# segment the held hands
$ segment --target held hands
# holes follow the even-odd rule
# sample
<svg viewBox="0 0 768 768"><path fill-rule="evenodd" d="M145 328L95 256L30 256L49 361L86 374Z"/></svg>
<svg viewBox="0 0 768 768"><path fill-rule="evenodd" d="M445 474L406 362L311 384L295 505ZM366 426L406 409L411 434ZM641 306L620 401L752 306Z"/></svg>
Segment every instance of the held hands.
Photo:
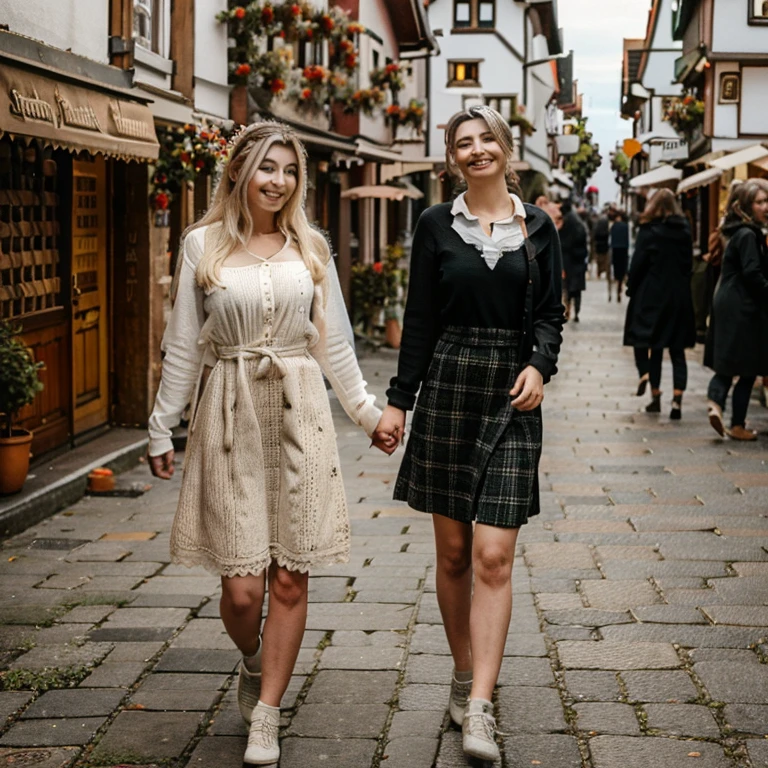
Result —
<svg viewBox="0 0 768 768"><path fill-rule="evenodd" d="M540 405L543 400L544 394L543 378L540 372L534 367L529 365L520 373L510 393L511 399L511 406L517 410L522 411L529 411L534 409Z"/></svg>
<svg viewBox="0 0 768 768"><path fill-rule="evenodd" d="M372 444L388 455L392 455L402 441L405 434L405 412L400 409L390 405L387 405L377 426L372 436Z"/></svg>
<svg viewBox="0 0 768 768"><path fill-rule="evenodd" d="M171 479L174 473L174 451L170 450L164 454L156 456L148 456L148 463L153 476L163 479Z"/></svg>

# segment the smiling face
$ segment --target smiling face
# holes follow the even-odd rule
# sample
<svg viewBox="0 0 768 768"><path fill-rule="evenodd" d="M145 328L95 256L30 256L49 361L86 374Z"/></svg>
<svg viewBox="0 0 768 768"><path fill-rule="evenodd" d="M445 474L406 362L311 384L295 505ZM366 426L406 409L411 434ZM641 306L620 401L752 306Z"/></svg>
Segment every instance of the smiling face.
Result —
<svg viewBox="0 0 768 768"><path fill-rule="evenodd" d="M493 178L499 175L505 176L507 157L485 121L481 118L463 121L457 128L453 150L456 164L469 184L473 180Z"/></svg>
<svg viewBox="0 0 768 768"><path fill-rule="evenodd" d="M248 183L247 197L249 206L252 211L256 209L269 213L276 214L282 209L294 193L298 184L299 161L293 148L282 144L275 143L269 149Z"/></svg>
<svg viewBox="0 0 768 768"><path fill-rule="evenodd" d="M752 215L755 221L764 226L768 220L768 193L761 189L757 194L752 204Z"/></svg>

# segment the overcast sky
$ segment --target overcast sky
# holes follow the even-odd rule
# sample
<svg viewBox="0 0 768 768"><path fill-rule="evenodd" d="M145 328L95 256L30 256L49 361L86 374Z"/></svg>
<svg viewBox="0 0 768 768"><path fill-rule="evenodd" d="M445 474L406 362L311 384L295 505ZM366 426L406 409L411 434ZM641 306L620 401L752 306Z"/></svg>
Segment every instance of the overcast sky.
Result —
<svg viewBox="0 0 768 768"><path fill-rule="evenodd" d="M574 49L574 75L579 81L579 91L584 94L584 115L589 117L588 126L599 144L604 163L591 182L600 189L600 203L613 200L617 191L610 168L609 154L618 142L631 136L631 123L619 118L623 38L644 38L651 0L622 0L610 2L605 0L558 0L559 25L564 29L564 50Z"/></svg>

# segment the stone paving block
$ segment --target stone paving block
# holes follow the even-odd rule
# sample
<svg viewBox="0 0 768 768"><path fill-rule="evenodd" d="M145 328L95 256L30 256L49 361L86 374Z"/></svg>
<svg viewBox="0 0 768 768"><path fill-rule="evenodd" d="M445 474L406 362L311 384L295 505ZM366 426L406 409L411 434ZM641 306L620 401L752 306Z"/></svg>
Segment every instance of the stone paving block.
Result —
<svg viewBox="0 0 768 768"><path fill-rule="evenodd" d="M639 624L605 627L600 630L605 640L622 643L649 642L662 642L675 643L685 648L701 647L744 648L758 641L761 633L758 628L751 628L718 626Z"/></svg>
<svg viewBox="0 0 768 768"><path fill-rule="evenodd" d="M179 627L184 623L189 613L185 608L131 608L119 608L109 616L104 626L105 629L118 629L125 628L129 629L167 627Z"/></svg>
<svg viewBox="0 0 768 768"><path fill-rule="evenodd" d="M403 711L411 710L424 711L447 711L450 687L450 678L446 684L406 684L399 691L399 708Z"/></svg>
<svg viewBox="0 0 768 768"><path fill-rule="evenodd" d="M682 703L694 701L698 698L699 693L690 677L684 670L670 670L668 671L623 671L620 675L626 686L629 702L651 702Z"/></svg>
<svg viewBox="0 0 768 768"><path fill-rule="evenodd" d="M116 608L116 606L106 605L81 605L74 608L62 616L61 620L70 624L82 624L95 625L105 620Z"/></svg>
<svg viewBox="0 0 768 768"><path fill-rule="evenodd" d="M742 664L761 664L756 649L744 649L744 650L728 648L696 648L689 651L689 657L694 663L705 662L718 662L722 661L735 662Z"/></svg>
<svg viewBox="0 0 768 768"><path fill-rule="evenodd" d="M345 739L325 738L294 738L289 736L281 740L281 753L280 768L335 768L360 768L371 765L377 744L374 739L350 738Z"/></svg>
<svg viewBox="0 0 768 768"><path fill-rule="evenodd" d="M415 654L423 653L430 654L451 654L445 634L444 628L438 625L418 623L415 627L411 640L410 653Z"/></svg>
<svg viewBox="0 0 768 768"><path fill-rule="evenodd" d="M362 604L348 603L342 604L329 603L309 605L307 624L308 629L336 630L340 629L349 630L381 630L406 629L410 620L414 607L409 605L398 605Z"/></svg>
<svg viewBox="0 0 768 768"><path fill-rule="evenodd" d="M657 561L662 559L655 547L644 545L633 546L619 545L605 545L598 545L595 550L596 558L599 563L611 561L619 561L623 563L635 561Z"/></svg>
<svg viewBox="0 0 768 768"><path fill-rule="evenodd" d="M207 597L216 592L220 587L220 579L212 576L170 576L163 574L151 579L136 590L141 594L168 595L191 595L197 597Z"/></svg>
<svg viewBox="0 0 768 768"><path fill-rule="evenodd" d="M231 650L235 649L234 643L228 635L221 621L217 619L193 619L173 640L170 648L202 649L215 650Z"/></svg>
<svg viewBox="0 0 768 768"><path fill-rule="evenodd" d="M405 680L406 684L419 683L429 684L450 682L453 669L453 661L450 655L433 655L422 654L410 656L407 662L406 675Z"/></svg>
<svg viewBox="0 0 768 768"><path fill-rule="evenodd" d="M639 642L628 644L605 640L597 642L576 642L566 641L558 643L558 653L563 667L573 669L593 669L616 670L645 669L664 669L680 667L682 663L671 644Z"/></svg>
<svg viewBox="0 0 768 768"><path fill-rule="evenodd" d="M435 763L435 768L465 768L468 763L467 759L463 752L462 746L461 733L457 730L449 730L443 734L440 744L438 754ZM477 765L489 768L501 768L501 760L493 763L485 762L487 763L479 762Z"/></svg>
<svg viewBox="0 0 768 768"><path fill-rule="evenodd" d="M727 759L719 745L700 741L678 741L666 738L610 736L597 736L588 742L594 768L666 768L679 768L692 760L687 755L696 751L698 755L694 761L696 768L733 768L731 761Z"/></svg>
<svg viewBox="0 0 768 768"><path fill-rule="evenodd" d="M575 704L574 709L577 715L576 729L587 732L591 735L640 735L640 726L634 708L628 704L593 702Z"/></svg>
<svg viewBox="0 0 768 768"><path fill-rule="evenodd" d="M34 695L31 691L0 691L0 727L2 727L7 719L14 715L31 701Z"/></svg>
<svg viewBox="0 0 768 768"><path fill-rule="evenodd" d="M45 692L24 711L22 719L84 718L102 716L106 716L112 713L126 695L126 691L120 688L105 689L90 689L83 687L75 689L50 690Z"/></svg>
<svg viewBox="0 0 768 768"><path fill-rule="evenodd" d="M431 738L423 736L407 736L409 737L390 738L385 747L382 760L386 760L386 768L431 768L439 746L439 740L435 737Z"/></svg>
<svg viewBox="0 0 768 768"><path fill-rule="evenodd" d="M549 688L515 687L505 687L498 690L498 729L503 732L519 734L534 734L555 733L567 730L562 703L556 690Z"/></svg>
<svg viewBox="0 0 768 768"><path fill-rule="evenodd" d="M86 744L106 721L107 717L66 717L68 718L17 721L0 739L0 746L30 747L77 746Z"/></svg>
<svg viewBox="0 0 768 768"><path fill-rule="evenodd" d="M576 702L589 701L600 702L618 702L622 696L616 673L605 671L568 671L565 676L565 684L568 695Z"/></svg>
<svg viewBox="0 0 768 768"><path fill-rule="evenodd" d="M570 641L590 641L600 639L600 630L578 626L568 626L548 625L546 629L547 637L552 641L556 642L569 640Z"/></svg>
<svg viewBox="0 0 768 768"><path fill-rule="evenodd" d="M185 749L195 734L201 719L200 713L177 712L167 713L161 712L124 711L119 713L97 745L92 755L92 762L100 761L104 763L129 760L133 762L159 760L178 757Z"/></svg>
<svg viewBox="0 0 768 768"><path fill-rule="evenodd" d="M225 650L218 650L187 648L169 648L162 656L155 668L154 672L185 672L208 673L232 673L240 660L241 654L237 649Z"/></svg>
<svg viewBox="0 0 768 768"><path fill-rule="evenodd" d="M52 626L35 631L33 642L38 646L53 645L64 645L68 644L79 645L87 638L88 627L81 624L55 624Z"/></svg>
<svg viewBox="0 0 768 768"><path fill-rule="evenodd" d="M245 749L245 739L231 736L205 736L196 746L186 765L190 768L209 768L214 765L218 768L243 768L243 756Z"/></svg>
<svg viewBox="0 0 768 768"><path fill-rule="evenodd" d="M577 741L573 736L565 735L551 734L546 736L532 735L516 735L504 738L504 748L507 764L511 768L526 768L533 765L545 768L573 768L579 765L581 759Z"/></svg>
<svg viewBox="0 0 768 768"><path fill-rule="evenodd" d="M122 542L92 542L78 547L68 554L66 558L67 562L87 562L91 561L100 562L118 562L130 555L132 551L132 547Z"/></svg>
<svg viewBox="0 0 768 768"><path fill-rule="evenodd" d="M207 598L200 595L187 594L141 593L136 592L136 597L131 603L131 607L136 608L182 608L193 609L199 607Z"/></svg>
<svg viewBox="0 0 768 768"><path fill-rule="evenodd" d="M394 713L388 734L391 740L413 736L438 737L440 733L446 712L438 710L432 710L423 712L411 711L398 711Z"/></svg>
<svg viewBox="0 0 768 768"><path fill-rule="evenodd" d="M599 581L587 581L581 584L580 588L590 607L605 610L624 610L630 606L641 605L649 605L661 603L661 597L651 584L647 581L635 581L630 580L621 582Z"/></svg>
<svg viewBox="0 0 768 768"><path fill-rule="evenodd" d="M730 703L741 703L764 704L766 700L765 692L768 691L768 665L761 665L757 667L750 663L726 662L702 662L694 665L694 670L705 686L714 701Z"/></svg>
<svg viewBox="0 0 768 768"><path fill-rule="evenodd" d="M610 611L593 608L582 608L578 610L549 610L545 612L545 619L548 624L581 626L586 627L601 627L609 625L630 623L634 620L628 611Z"/></svg>
<svg viewBox="0 0 768 768"><path fill-rule="evenodd" d="M738 704L726 704L723 710L724 719L732 731L739 733L768 737L768 704Z"/></svg>
<svg viewBox="0 0 768 768"><path fill-rule="evenodd" d="M320 670L313 681L306 698L307 704L346 705L371 703L376 704L383 704L393 699L399 674L395 671L352 671Z"/></svg>
<svg viewBox="0 0 768 768"><path fill-rule="evenodd" d="M766 595L768 591L768 576L748 577L714 578L709 582L713 587L719 598L732 605L749 605L764 606Z"/></svg>
<svg viewBox="0 0 768 768"><path fill-rule="evenodd" d="M720 738L720 729L711 711L707 706L688 704L648 704L644 707L647 717L647 729L666 735L683 737Z"/></svg>
<svg viewBox="0 0 768 768"><path fill-rule="evenodd" d="M75 747L67 748L35 749L26 749L0 748L0 764L22 768L26 765L36 768L67 768L79 754L81 750Z"/></svg>
<svg viewBox="0 0 768 768"><path fill-rule="evenodd" d="M594 562L590 568L562 568L554 567L550 568L542 567L533 567L529 568L529 573L532 578L584 580L589 579L602 579L603 577Z"/></svg>
<svg viewBox="0 0 768 768"><path fill-rule="evenodd" d="M557 593L553 594L541 593L537 595L538 606L541 610L548 611L561 611L573 609L583 609L584 605L579 594L569 594Z"/></svg>
<svg viewBox="0 0 768 768"><path fill-rule="evenodd" d="M602 569L607 579L616 580L637 579L653 577L662 578L666 576L679 577L698 577L705 578L727 576L725 562L693 560L678 560L673 559L661 561L635 561L623 563L619 561L610 561L602 564Z"/></svg>
<svg viewBox="0 0 768 768"><path fill-rule="evenodd" d="M82 685L91 688L130 688L140 676L144 673L146 666L143 662L113 662L108 660L101 664L83 680Z"/></svg>
<svg viewBox="0 0 768 768"><path fill-rule="evenodd" d="M693 606L698 607L705 604L713 604L719 600L713 589L705 588L698 589L669 589L665 591L665 598L670 605L679 606Z"/></svg>
<svg viewBox="0 0 768 768"><path fill-rule="evenodd" d="M389 712L389 706L381 704L337 704L330 708L323 704L312 704L304 703L292 720L286 735L336 739L377 739L386 722Z"/></svg>
<svg viewBox="0 0 768 768"><path fill-rule="evenodd" d="M760 741L752 739L746 741L748 753L752 764L752 768L768 768L768 741L764 740Z"/></svg>
<svg viewBox="0 0 768 768"><path fill-rule="evenodd" d="M8 666L12 669L23 669L40 670L46 668L52 668L77 667L95 665L102 661L112 649L112 644L91 642L81 646L68 645L46 646L34 648L17 658Z"/></svg>
<svg viewBox="0 0 768 768"><path fill-rule="evenodd" d="M535 543L524 546L524 553L526 564L532 568L554 568L558 570L567 569L590 569L595 565L590 548L585 544L576 543L566 544L557 543L553 544L544 544Z"/></svg>
<svg viewBox="0 0 768 768"><path fill-rule="evenodd" d="M182 690L158 691L146 691L141 689L131 696L129 707L149 711L206 711L212 706L218 695L218 691Z"/></svg>
<svg viewBox="0 0 768 768"><path fill-rule="evenodd" d="M148 627L132 628L125 627L121 628L100 628L89 632L88 636L91 641L103 643L125 642L140 643L164 642L171 637L175 631L175 627Z"/></svg>
<svg viewBox="0 0 768 768"><path fill-rule="evenodd" d="M574 579L556 579L536 578L531 580L530 587L532 592L536 594L545 593L574 593L578 590Z"/></svg>
<svg viewBox="0 0 768 768"><path fill-rule="evenodd" d="M143 680L139 691L197 690L206 690L215 691L221 689L228 679L228 675L214 674L180 674L152 672L147 678Z"/></svg>
<svg viewBox="0 0 768 768"><path fill-rule="evenodd" d="M374 670L399 669L403 662L403 650L398 648L362 647L363 648L336 647L330 646L323 651L319 665L320 669L341 669L351 670L355 669Z"/></svg>
<svg viewBox="0 0 768 768"><path fill-rule="evenodd" d="M547 655L547 650L543 634L514 633L507 636L503 655L517 657L543 657ZM513 623L514 621L514 612L513 614Z"/></svg>
<svg viewBox="0 0 768 768"><path fill-rule="evenodd" d="M768 563L762 562L736 562L731 564L731 566L738 575L739 577L758 576L768 578Z"/></svg>
<svg viewBox="0 0 768 768"><path fill-rule="evenodd" d="M331 645L337 647L363 647L372 646L389 648L398 647L404 647L406 641L403 635L392 631L383 631L365 632L358 630L351 631L347 630L339 630L332 633Z"/></svg>
<svg viewBox="0 0 768 768"><path fill-rule="evenodd" d="M756 627L768 627L768 607L752 605L721 605L715 606L701 605L700 610L713 624Z"/></svg>
<svg viewBox="0 0 768 768"><path fill-rule="evenodd" d="M627 521L609 520L580 520L569 519L565 520L557 520L552 523L551 530L557 534L573 532L597 534L606 533L629 533L633 531L632 527Z"/></svg>
<svg viewBox="0 0 768 768"><path fill-rule="evenodd" d="M674 605L645 605L631 608L631 613L637 621L647 623L676 624L708 624L707 620L701 612L693 607Z"/></svg>
<svg viewBox="0 0 768 768"><path fill-rule="evenodd" d="M498 681L498 686L534 686L539 687L554 686L555 682L554 675L549 659L545 658L508 658L503 658Z"/></svg>

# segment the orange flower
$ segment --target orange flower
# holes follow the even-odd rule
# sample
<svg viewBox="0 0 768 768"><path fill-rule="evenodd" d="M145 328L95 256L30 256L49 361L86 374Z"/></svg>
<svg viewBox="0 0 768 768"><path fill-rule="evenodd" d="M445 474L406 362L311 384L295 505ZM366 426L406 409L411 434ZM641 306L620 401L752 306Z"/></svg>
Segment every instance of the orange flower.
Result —
<svg viewBox="0 0 768 768"><path fill-rule="evenodd" d="M276 78L271 81L270 88L271 92L275 94L280 92L286 88L285 83L281 78Z"/></svg>
<svg viewBox="0 0 768 768"><path fill-rule="evenodd" d="M301 16L302 12L301 7L297 4L295 3L291 5L290 10L292 15L296 17Z"/></svg>
<svg viewBox="0 0 768 768"><path fill-rule="evenodd" d="M347 29L350 34L360 34L365 32L365 27L358 22L353 22L348 25Z"/></svg>
<svg viewBox="0 0 768 768"><path fill-rule="evenodd" d="M353 53L348 53L345 57L344 61L344 65L346 68L351 70L356 68L358 62L356 53L352 52Z"/></svg>
<svg viewBox="0 0 768 768"><path fill-rule="evenodd" d="M312 92L310 88L304 88L301 92L301 98L305 100L311 98Z"/></svg>
<svg viewBox="0 0 768 768"><path fill-rule="evenodd" d="M251 71L251 66L247 63L240 63L235 70L235 76L247 76Z"/></svg>
<svg viewBox="0 0 768 768"><path fill-rule="evenodd" d="M400 115L400 106L393 104L388 106L385 113L389 116Z"/></svg>
<svg viewBox="0 0 768 768"><path fill-rule="evenodd" d="M234 17L238 19L242 19L245 17L246 13L245 9L239 6L234 9L233 13Z"/></svg>
<svg viewBox="0 0 768 768"><path fill-rule="evenodd" d="M376 262L372 264L372 267L373 271L377 273L377 274L381 274L383 270L383 263L381 262Z"/></svg>
<svg viewBox="0 0 768 768"><path fill-rule="evenodd" d="M271 6L268 5L263 8L261 15L261 19L263 24L268 25L272 23L274 19L274 12Z"/></svg>
<svg viewBox="0 0 768 768"><path fill-rule="evenodd" d="M385 73L390 74L394 73L399 71L399 67L398 64L394 63L389 63L385 68Z"/></svg>
<svg viewBox="0 0 768 768"><path fill-rule="evenodd" d="M323 27L326 32L331 32L334 27L334 22L332 18L327 15L323 15L322 19L322 23Z"/></svg>

